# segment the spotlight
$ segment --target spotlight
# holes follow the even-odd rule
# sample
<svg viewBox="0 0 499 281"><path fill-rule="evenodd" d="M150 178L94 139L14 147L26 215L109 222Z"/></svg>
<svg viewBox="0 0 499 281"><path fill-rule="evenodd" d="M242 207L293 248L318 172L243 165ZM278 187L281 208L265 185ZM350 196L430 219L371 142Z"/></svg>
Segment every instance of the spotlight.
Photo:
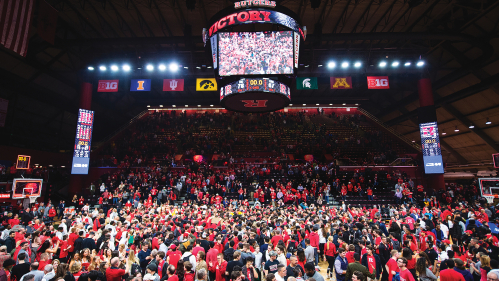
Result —
<svg viewBox="0 0 499 281"><path fill-rule="evenodd" d="M357 68L361 67L362 63L361 65L361 62L355 62L354 67Z"/></svg>
<svg viewBox="0 0 499 281"><path fill-rule="evenodd" d="M117 65L112 65L111 68L112 71L118 71L119 69Z"/></svg>
<svg viewBox="0 0 499 281"><path fill-rule="evenodd" d="M160 105L158 106L162 108L163 106L164 105Z"/></svg>
<svg viewBox="0 0 499 281"><path fill-rule="evenodd" d="M421 61L418 61L416 65L419 67L420 67L424 66L425 62L420 60Z"/></svg>
<svg viewBox="0 0 499 281"><path fill-rule="evenodd" d="M331 103L328 105L332 106L334 104Z"/></svg>
<svg viewBox="0 0 499 281"><path fill-rule="evenodd" d="M485 124L490 125L492 123L489 119L488 117L487 120Z"/></svg>
<svg viewBox="0 0 499 281"><path fill-rule="evenodd" d="M442 130L442 135L446 135L447 133L446 134L445 130Z"/></svg>
<svg viewBox="0 0 499 281"><path fill-rule="evenodd" d="M392 67L398 67L399 66L399 62L397 61L396 61L392 63Z"/></svg>
<svg viewBox="0 0 499 281"><path fill-rule="evenodd" d="M152 64L148 64L146 67L147 70L149 71L153 71L154 70L154 66Z"/></svg>
<svg viewBox="0 0 499 281"><path fill-rule="evenodd" d="M101 66L98 68L102 71L106 71L107 70L106 66Z"/></svg>
<svg viewBox="0 0 499 281"><path fill-rule="evenodd" d="M316 106L319 106L319 104L316 104Z"/></svg>
<svg viewBox="0 0 499 281"><path fill-rule="evenodd" d="M93 66L89 66L87 69L91 71L95 70L94 69L94 67Z"/></svg>
<svg viewBox="0 0 499 281"><path fill-rule="evenodd" d="M147 108L150 108L150 105L147 105Z"/></svg>
<svg viewBox="0 0 499 281"><path fill-rule="evenodd" d="M175 108L176 106L177 105L173 105L171 106Z"/></svg>
<svg viewBox="0 0 499 281"><path fill-rule="evenodd" d="M130 71L131 69L130 65L126 64L122 66L122 69L125 71Z"/></svg>
<svg viewBox="0 0 499 281"><path fill-rule="evenodd" d="M159 70L162 71L166 70L166 66L164 64L160 64L158 67Z"/></svg>
<svg viewBox="0 0 499 281"><path fill-rule="evenodd" d="M335 62L329 62L327 65L328 68L331 69L335 68L336 66Z"/></svg>
<svg viewBox="0 0 499 281"><path fill-rule="evenodd" d="M188 105L185 105L185 107L188 107Z"/></svg>
<svg viewBox="0 0 499 281"><path fill-rule="evenodd" d="M358 106L360 104L357 103L354 105Z"/></svg>
<svg viewBox="0 0 499 281"><path fill-rule="evenodd" d="M456 127L458 126L456 126L454 131L457 132L461 131Z"/></svg>
<svg viewBox="0 0 499 281"><path fill-rule="evenodd" d="M169 68L170 71L174 72L178 71L179 67L180 66L176 63L170 63Z"/></svg>
<svg viewBox="0 0 499 281"><path fill-rule="evenodd" d="M347 62L343 62L341 65L342 68L348 68L349 67L349 63Z"/></svg>
<svg viewBox="0 0 499 281"><path fill-rule="evenodd" d="M407 62L403 65L407 67L411 65L411 62Z"/></svg>
<svg viewBox="0 0 499 281"><path fill-rule="evenodd" d="M306 68L307 68L310 66L308 65L303 66Z"/></svg>
<svg viewBox="0 0 499 281"><path fill-rule="evenodd" d="M306 106L306 104L303 104L303 106Z"/></svg>
<svg viewBox="0 0 499 281"><path fill-rule="evenodd" d="M322 67L324 65L319 64L318 67Z"/></svg>
<svg viewBox="0 0 499 281"><path fill-rule="evenodd" d="M289 104L289 106L293 106L293 104Z"/></svg>
<svg viewBox="0 0 499 281"><path fill-rule="evenodd" d="M347 104L345 103L341 104L344 106Z"/></svg>
<svg viewBox="0 0 499 281"><path fill-rule="evenodd" d="M412 140L412 143L415 143L415 140Z"/></svg>
<svg viewBox="0 0 499 281"><path fill-rule="evenodd" d="M213 107L215 105L210 105L210 107Z"/></svg>
<svg viewBox="0 0 499 281"><path fill-rule="evenodd" d="M198 107L201 107L201 105L198 105Z"/></svg>
<svg viewBox="0 0 499 281"><path fill-rule="evenodd" d="M379 65L379 67L386 67L387 63L385 62L380 62Z"/></svg>

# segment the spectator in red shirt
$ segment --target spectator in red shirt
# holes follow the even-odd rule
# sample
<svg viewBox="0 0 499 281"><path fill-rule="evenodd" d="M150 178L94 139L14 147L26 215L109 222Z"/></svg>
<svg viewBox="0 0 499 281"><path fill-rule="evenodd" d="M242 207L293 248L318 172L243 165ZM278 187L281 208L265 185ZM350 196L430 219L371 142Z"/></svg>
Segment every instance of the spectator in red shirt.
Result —
<svg viewBox="0 0 499 281"><path fill-rule="evenodd" d="M111 267L107 268L106 271L106 280L109 281L121 281L126 273L124 269L119 269L118 267L120 263L120 261L118 257L115 257L111 259Z"/></svg>
<svg viewBox="0 0 499 281"><path fill-rule="evenodd" d="M407 268L407 259L403 257L401 257L397 259L397 264L400 269L400 280L403 281L415 281L415 280L412 274Z"/></svg>
<svg viewBox="0 0 499 281"><path fill-rule="evenodd" d="M453 260L451 259L449 259L445 261L447 263L448 267L448 269L445 269L440 272L440 280L443 281L465 281L463 275L455 270L454 269L455 264Z"/></svg>

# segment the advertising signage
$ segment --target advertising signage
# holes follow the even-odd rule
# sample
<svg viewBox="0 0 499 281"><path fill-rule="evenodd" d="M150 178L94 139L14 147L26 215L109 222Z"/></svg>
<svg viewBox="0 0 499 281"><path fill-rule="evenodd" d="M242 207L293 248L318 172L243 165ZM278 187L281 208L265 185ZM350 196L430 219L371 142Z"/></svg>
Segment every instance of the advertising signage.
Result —
<svg viewBox="0 0 499 281"><path fill-rule="evenodd" d="M94 111L82 109L79 109L76 134L75 141L73 158L71 174L88 174L91 146L92 133L93 127L94 115Z"/></svg>
<svg viewBox="0 0 499 281"><path fill-rule="evenodd" d="M420 123L420 132L424 165L426 174L443 174L444 172L443 161L441 151L437 122L430 122L426 123Z"/></svg>

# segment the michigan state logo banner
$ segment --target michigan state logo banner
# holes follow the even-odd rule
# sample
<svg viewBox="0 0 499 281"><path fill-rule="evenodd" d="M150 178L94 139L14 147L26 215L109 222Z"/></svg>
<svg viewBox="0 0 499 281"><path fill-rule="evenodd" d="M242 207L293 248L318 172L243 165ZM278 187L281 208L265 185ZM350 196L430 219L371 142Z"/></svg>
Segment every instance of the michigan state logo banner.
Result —
<svg viewBox="0 0 499 281"><path fill-rule="evenodd" d="M317 77L297 77L296 80L296 86L297 90L312 89L318 89L318 86Z"/></svg>
<svg viewBox="0 0 499 281"><path fill-rule="evenodd" d="M351 77L330 77L331 89L352 89L352 81Z"/></svg>

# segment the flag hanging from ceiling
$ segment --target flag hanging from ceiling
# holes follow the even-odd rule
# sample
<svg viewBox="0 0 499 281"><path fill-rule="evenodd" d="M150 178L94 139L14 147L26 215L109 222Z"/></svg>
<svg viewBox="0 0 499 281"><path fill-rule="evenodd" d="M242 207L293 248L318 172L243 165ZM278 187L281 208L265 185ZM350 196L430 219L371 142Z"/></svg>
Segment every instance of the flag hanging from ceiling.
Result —
<svg viewBox="0 0 499 281"><path fill-rule="evenodd" d="M297 77L296 80L296 86L297 90L310 89L318 89L318 86L317 77Z"/></svg>
<svg viewBox="0 0 499 281"><path fill-rule="evenodd" d="M28 44L28 36L33 10L34 0L0 0L0 44L9 49L23 56L26 56Z"/></svg>

